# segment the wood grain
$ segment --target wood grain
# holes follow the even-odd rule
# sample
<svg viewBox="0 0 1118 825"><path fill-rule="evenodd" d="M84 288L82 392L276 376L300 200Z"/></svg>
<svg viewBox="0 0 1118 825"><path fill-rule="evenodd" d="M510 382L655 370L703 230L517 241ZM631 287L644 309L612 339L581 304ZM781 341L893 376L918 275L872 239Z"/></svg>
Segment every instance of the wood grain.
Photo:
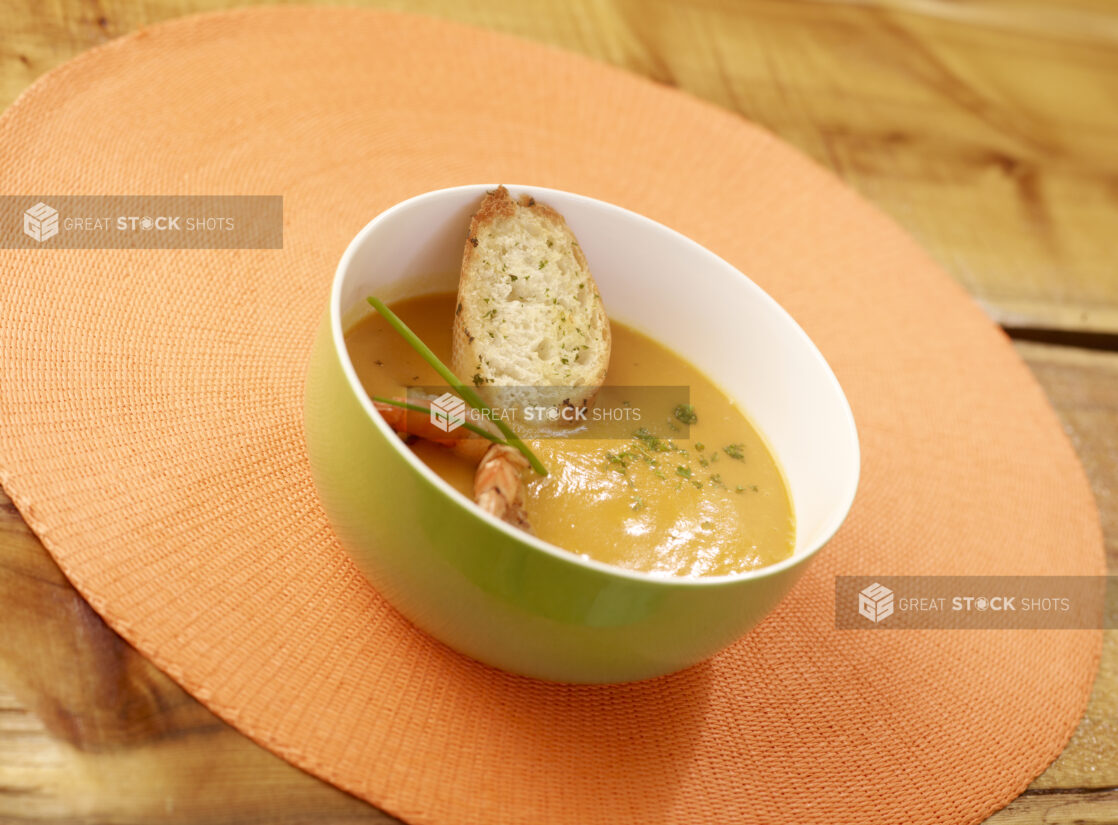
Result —
<svg viewBox="0 0 1118 825"><path fill-rule="evenodd" d="M1109 574L1118 576L1118 354L1029 343L1017 343L1018 352L1029 364L1054 406L1083 463L1097 501L1106 543ZM1090 789L1118 787L1118 669L1118 630L1108 630L1093 695L1076 733L1066 750L1031 787L1035 789ZM1118 628L1118 605L1110 605L1109 626Z"/></svg>
<svg viewBox="0 0 1118 825"><path fill-rule="evenodd" d="M1001 322L1026 326L1118 331L1118 268L1114 266L1113 241L1118 232L1118 10L1113 2L894 0L839 2L771 0L710 0L688 3L659 0L570 0L566 2L483 0L387 0L364 5L407 9L476 24L577 51L693 93L766 126L838 174L898 220ZM189 13L239 5L222 0L141 0L129 4L70 0L47 3L0 0L5 35L0 42L0 106L11 100L39 75L83 50L144 25Z"/></svg>
<svg viewBox="0 0 1118 825"><path fill-rule="evenodd" d="M1046 793L1032 792L1024 794L1004 809L988 819L985 825L1036 825L1041 822L1047 825L1112 825L1118 821L1118 790L1112 789L1074 790Z"/></svg>
<svg viewBox="0 0 1118 825"><path fill-rule="evenodd" d="M835 172L896 218L1003 324L1111 346L1118 331L1118 268L1113 263L1118 216L1118 4L1101 0L974 0L849 0L706 0L687 4L662 0L584 0L508 3L501 0L401 0L367 4L429 13L554 44L687 90L766 126ZM6 498L0 497L0 822L94 823L387 822L392 818L289 766L218 720L109 630L70 586ZM0 0L0 107L10 102L38 76L81 51L145 25L184 14L238 5L220 0L141 0L134 2ZM1110 630L1092 701L1069 747L1023 796L989 820L1000 825L1040 822L1118 822L1118 632ZM1118 573L1118 354L1023 342L1017 347L1041 381L1076 445L1099 501L1111 570Z"/></svg>

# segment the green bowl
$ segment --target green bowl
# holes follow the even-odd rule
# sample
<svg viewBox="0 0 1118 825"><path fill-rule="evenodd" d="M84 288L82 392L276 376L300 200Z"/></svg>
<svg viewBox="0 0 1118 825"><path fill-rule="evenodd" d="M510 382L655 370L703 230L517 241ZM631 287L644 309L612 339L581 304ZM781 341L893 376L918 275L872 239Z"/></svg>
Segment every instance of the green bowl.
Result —
<svg viewBox="0 0 1118 825"><path fill-rule="evenodd" d="M469 221L490 184L438 190L409 199L380 214L359 233L342 257L314 346L306 383L305 427L312 472L324 508L340 540L377 591L415 625L456 650L486 664L525 676L572 683L626 682L668 674L706 659L747 633L786 595L813 555L838 529L853 502L859 474L859 444L851 410L832 372L808 337L783 309L738 270L677 232L619 207L574 194L536 187L509 186L514 197L526 192L558 209L580 240L611 317L647 333L697 366L737 401L769 441L788 479L798 531L791 558L756 571L719 577L666 577L629 571L583 558L520 531L482 512L417 459L376 413L355 373L344 344L344 331L371 310L364 299L372 294L390 302L409 296L454 290Z"/></svg>

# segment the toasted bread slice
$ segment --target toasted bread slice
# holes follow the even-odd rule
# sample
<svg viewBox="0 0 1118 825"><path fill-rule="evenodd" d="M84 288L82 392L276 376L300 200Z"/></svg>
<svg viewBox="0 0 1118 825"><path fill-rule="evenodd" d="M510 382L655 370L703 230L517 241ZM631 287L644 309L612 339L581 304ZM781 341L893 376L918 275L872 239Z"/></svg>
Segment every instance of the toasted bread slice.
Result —
<svg viewBox="0 0 1118 825"><path fill-rule="evenodd" d="M465 382L481 387L528 387L556 389L534 393L535 404L587 406L604 381L609 363L611 344L609 321L600 295L581 248L562 216L550 207L525 195L515 202L503 186L487 194L473 218L463 255L452 341L452 370ZM515 394L517 404L534 403L522 393Z"/></svg>

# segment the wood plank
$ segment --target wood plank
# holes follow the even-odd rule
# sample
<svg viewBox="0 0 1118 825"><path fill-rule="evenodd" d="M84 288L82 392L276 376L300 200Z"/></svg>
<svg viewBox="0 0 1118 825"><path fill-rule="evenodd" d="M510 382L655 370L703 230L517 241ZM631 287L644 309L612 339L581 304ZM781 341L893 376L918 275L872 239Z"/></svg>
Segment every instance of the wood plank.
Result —
<svg viewBox="0 0 1118 825"><path fill-rule="evenodd" d="M1104 352L1018 341L1014 347L1032 370L1059 415L1092 483L1106 540L1109 568L1118 574L1118 353Z"/></svg>
<svg viewBox="0 0 1118 825"><path fill-rule="evenodd" d="M986 825L1036 825L1041 822L1047 825L1111 825L1118 821L1118 789L1104 789L1049 793L1027 792L1009 805L986 820Z"/></svg>
<svg viewBox="0 0 1118 825"><path fill-rule="evenodd" d="M1108 570L1118 576L1118 354L1031 343L1016 343L1016 349L1032 369L1058 413L1089 477L1098 505L1106 543ZM1118 651L1118 630L1108 630L1093 694L1083 718L1065 752L1030 787L1034 789L1092 789L1118 786ZM1104 810L1113 811L1113 798L1088 796L1075 800L1076 807L1098 804ZM1111 605L1110 625L1118 628L1118 606ZM1060 808L1059 816L1074 808ZM1007 821L1049 821L1020 819Z"/></svg>
<svg viewBox="0 0 1118 825"><path fill-rule="evenodd" d="M1118 237L1118 65L1118 7L1104 2L948 2L941 0L810 2L710 0L700 4L647 3L636 0L507 3L502 0L375 0L367 5L402 8L464 21L560 46L622 67L727 107L777 133L841 176L904 225L999 321L1012 325L1118 331L1118 269L1113 264L1113 238ZM147 0L126 4L0 0L6 35L0 46L0 106L8 103L41 73L86 49L145 24L227 5L227 0Z"/></svg>

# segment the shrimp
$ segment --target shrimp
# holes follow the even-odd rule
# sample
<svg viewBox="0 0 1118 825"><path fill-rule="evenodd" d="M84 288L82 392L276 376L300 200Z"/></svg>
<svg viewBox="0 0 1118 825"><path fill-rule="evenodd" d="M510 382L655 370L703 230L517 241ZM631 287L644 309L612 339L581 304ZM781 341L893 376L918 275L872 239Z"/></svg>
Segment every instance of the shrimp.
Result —
<svg viewBox="0 0 1118 825"><path fill-rule="evenodd" d="M532 532L525 510L523 474L531 465L520 451L506 444L492 442L472 432L450 434L432 424L430 414L375 401L374 406L392 429L402 436L418 438L448 448L463 459L477 463L474 481L474 500L482 510L527 532Z"/></svg>
<svg viewBox="0 0 1118 825"><path fill-rule="evenodd" d="M513 446L493 443L479 462L475 475L474 488L475 500L482 510L527 532L532 532L525 509L523 474L530 466L525 456Z"/></svg>
<svg viewBox="0 0 1118 825"><path fill-rule="evenodd" d="M436 427L432 422L429 412L421 412L381 402L374 402L374 406L392 429L405 438L409 436L419 438L434 444L450 448L457 455L472 462L479 462L492 442L476 434L464 429L449 433ZM427 402L418 402L418 406L428 407Z"/></svg>

